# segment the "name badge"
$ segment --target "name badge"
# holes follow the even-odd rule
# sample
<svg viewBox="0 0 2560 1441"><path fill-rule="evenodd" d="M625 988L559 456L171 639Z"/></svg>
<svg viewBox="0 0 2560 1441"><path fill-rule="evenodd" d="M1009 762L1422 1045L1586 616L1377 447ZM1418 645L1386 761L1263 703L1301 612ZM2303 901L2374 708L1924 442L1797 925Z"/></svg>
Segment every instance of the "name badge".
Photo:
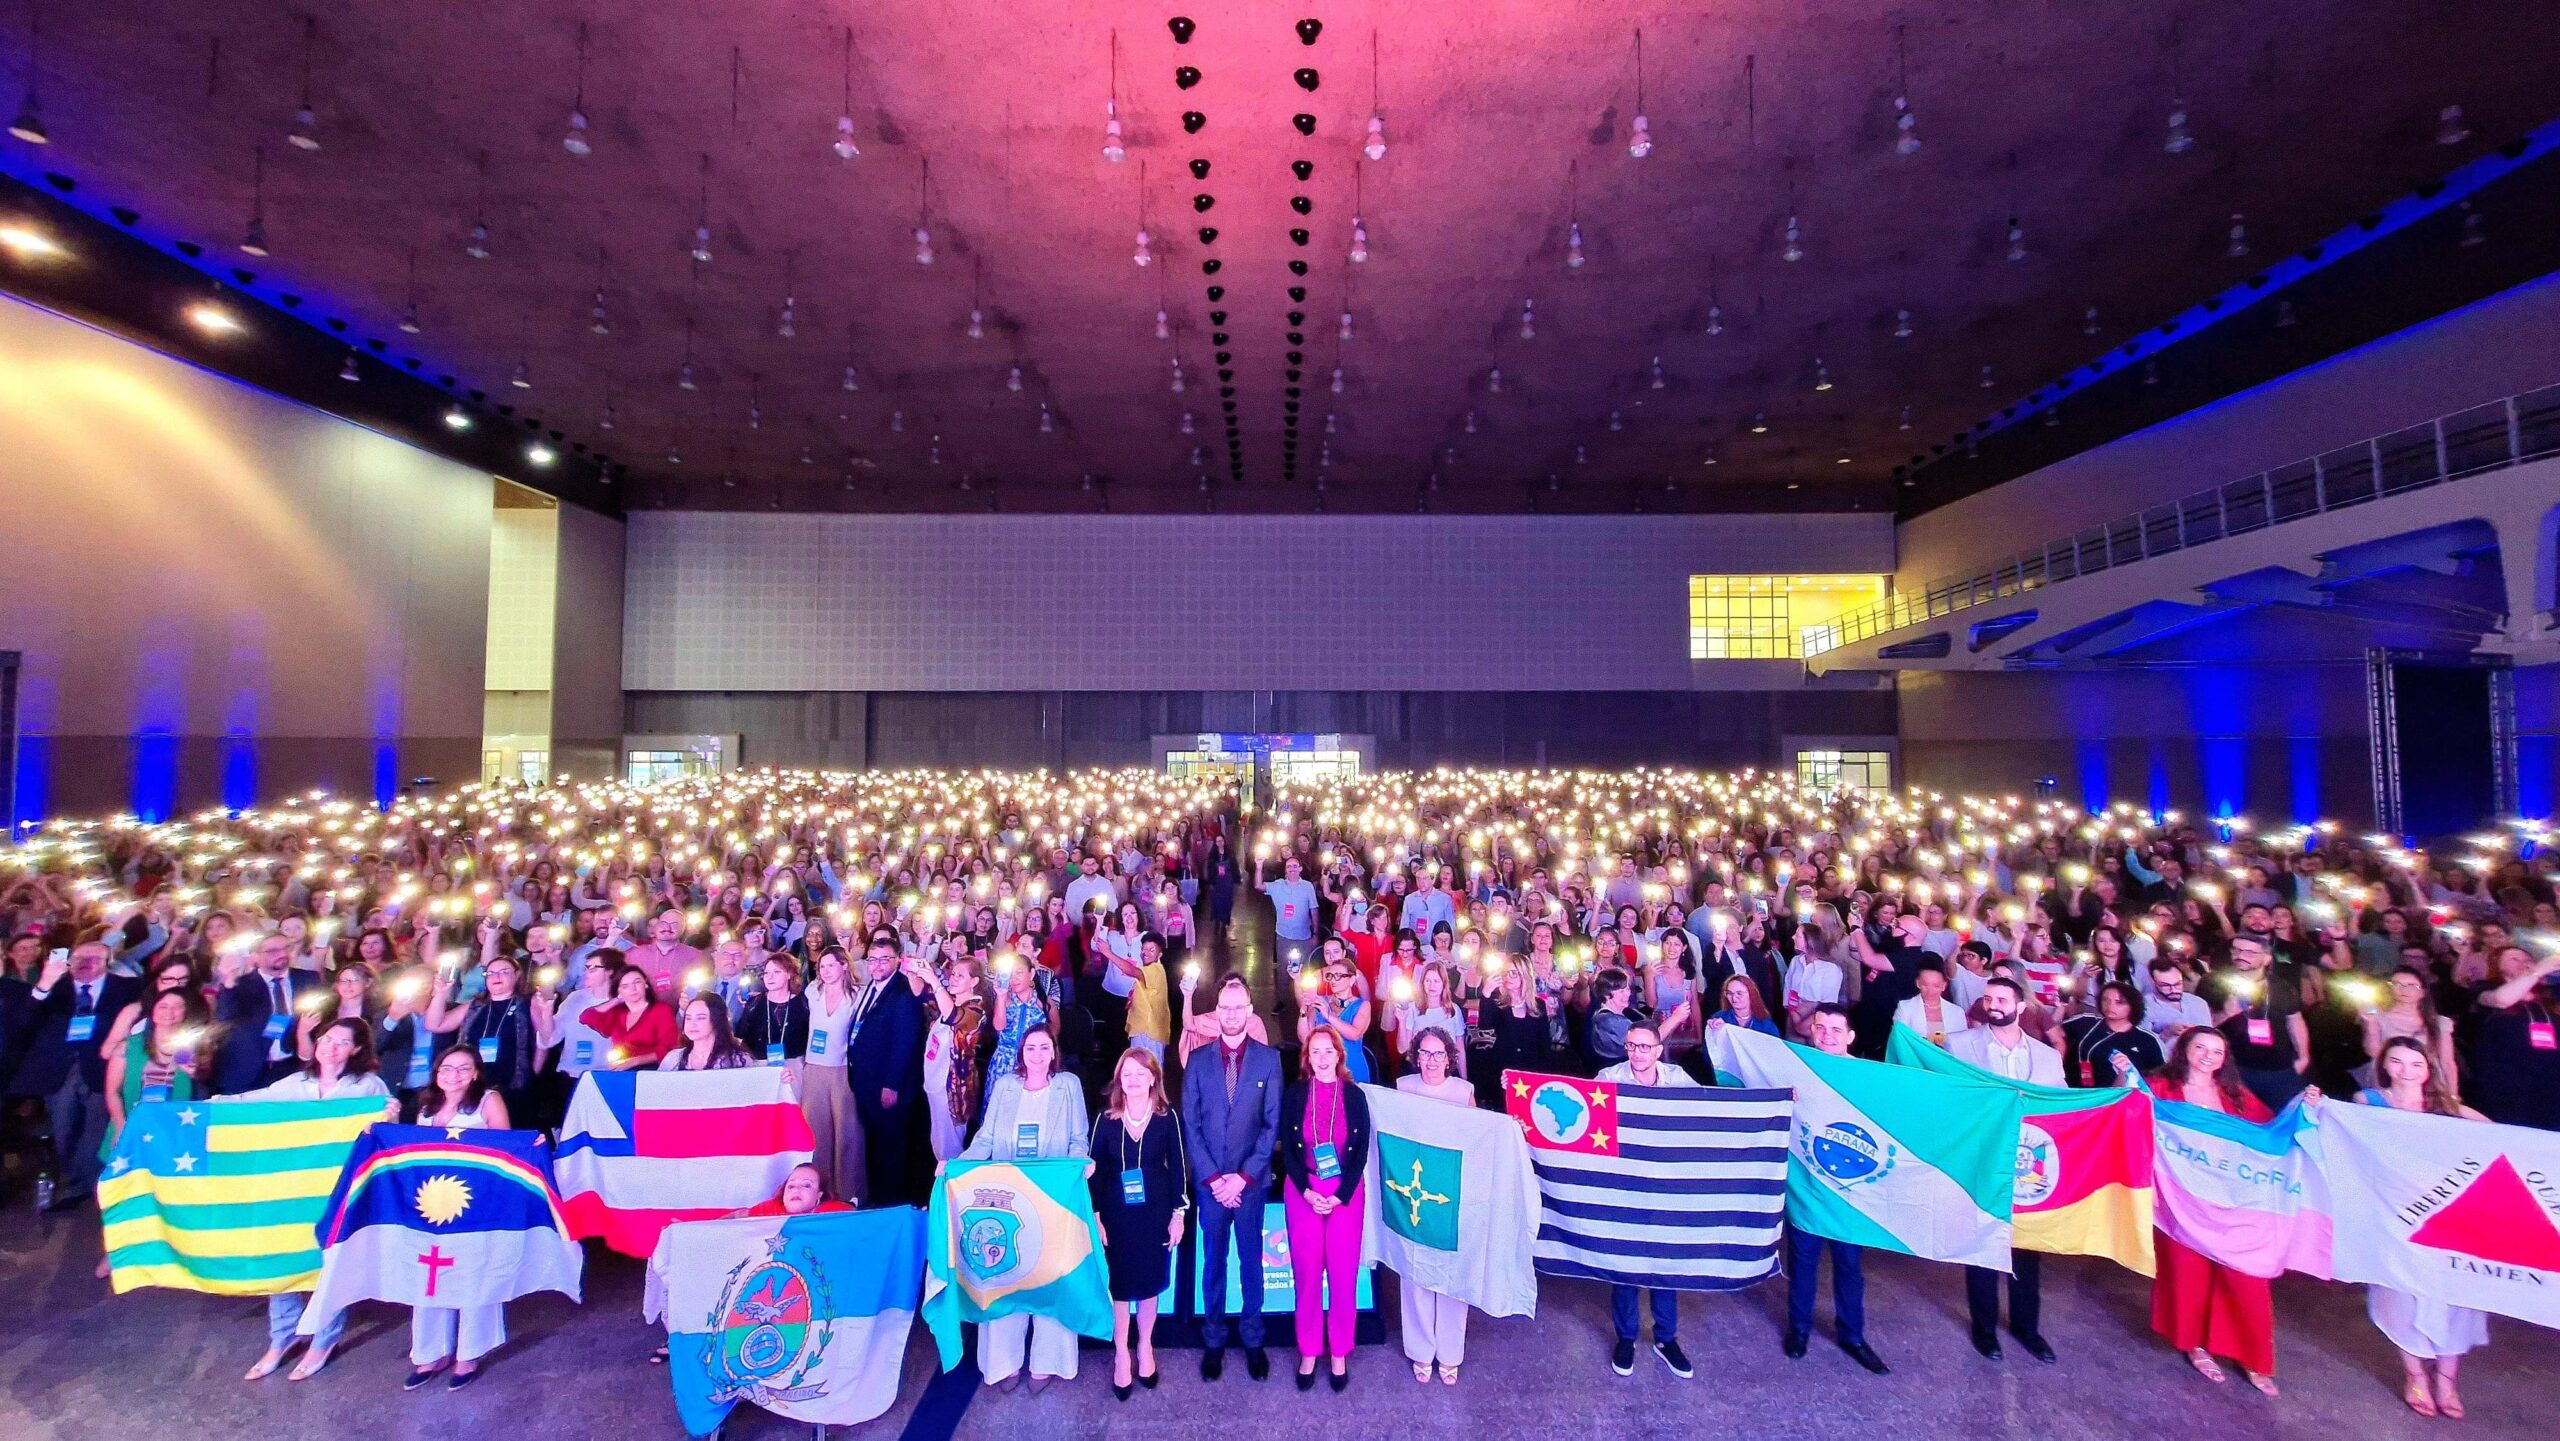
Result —
<svg viewBox="0 0 2560 1441"><path fill-rule="evenodd" d="M2530 1046L2537 1050L2549 1050L2560 1049L2560 1037L2555 1037L2554 1023L2547 1021L2530 1021L2528 1025L2528 1037Z"/></svg>
<svg viewBox="0 0 2560 1441"><path fill-rule="evenodd" d="M406 1081L406 1087L413 1090L423 1088L430 1079L433 1062L432 1050L428 1044L421 1042L413 1045Z"/></svg>
<svg viewBox="0 0 2560 1441"><path fill-rule="evenodd" d="M2252 1017L2246 1020L2246 1035L2249 1044L2264 1046L2273 1044L2272 1019Z"/></svg>
<svg viewBox="0 0 2560 1441"><path fill-rule="evenodd" d="M1312 1153L1312 1163L1315 1177L1320 1180L1336 1180L1340 1174L1340 1165L1336 1146L1330 1142L1317 1144Z"/></svg>
<svg viewBox="0 0 2560 1441"><path fill-rule="evenodd" d="M1039 1124L1026 1122L1017 1124L1017 1134L1015 1146L1017 1156L1036 1155L1039 1149L1040 1129Z"/></svg>
<svg viewBox="0 0 2560 1441"><path fill-rule="evenodd" d="M1124 1169L1119 1176L1125 1203L1135 1205L1144 1203L1146 1199L1146 1185L1143 1169Z"/></svg>
<svg viewBox="0 0 2560 1441"><path fill-rule="evenodd" d="M594 1063L594 1053L595 1043L589 1039L578 1039L571 1042L571 1064L582 1067L592 1067Z"/></svg>
<svg viewBox="0 0 2560 1441"><path fill-rule="evenodd" d="M497 1037L483 1037L478 1043L477 1049L481 1062L485 1065L494 1065L498 1062L500 1043Z"/></svg>
<svg viewBox="0 0 2560 1441"><path fill-rule="evenodd" d="M263 1038L271 1041L280 1040L288 1034L291 1022L290 1012L272 1012L267 1019L263 1031ZM74 1039L85 1039L84 1035Z"/></svg>
<svg viewBox="0 0 2560 1441"><path fill-rule="evenodd" d="M785 1046L783 1042L777 1040L768 1043L766 1047L766 1065L782 1065L786 1062Z"/></svg>
<svg viewBox="0 0 2560 1441"><path fill-rule="evenodd" d="M71 1016L66 1033L66 1041L73 1043L89 1042L95 1034L96 1018L94 1013ZM271 1030L271 1035L279 1033Z"/></svg>
<svg viewBox="0 0 2560 1441"><path fill-rule="evenodd" d="M810 1034L807 1047L807 1054L812 1057L823 1057L828 1054L830 1038L827 1033L813 1029Z"/></svg>
<svg viewBox="0 0 2560 1441"><path fill-rule="evenodd" d="M165 1084L146 1085L141 1088L140 1099L147 1102L168 1101L171 1097L172 1086Z"/></svg>

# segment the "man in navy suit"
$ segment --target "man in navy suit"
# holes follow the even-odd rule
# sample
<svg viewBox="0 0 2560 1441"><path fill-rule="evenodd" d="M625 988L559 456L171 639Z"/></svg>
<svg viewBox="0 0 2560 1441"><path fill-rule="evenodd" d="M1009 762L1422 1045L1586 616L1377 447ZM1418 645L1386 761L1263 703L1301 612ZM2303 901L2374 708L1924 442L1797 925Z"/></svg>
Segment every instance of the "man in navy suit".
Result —
<svg viewBox="0 0 2560 1441"><path fill-rule="evenodd" d="M1235 1323L1252 1379L1263 1380L1269 1372L1264 1347L1262 1229L1280 1117L1282 1072L1278 1051L1249 1037L1254 1008L1244 978L1231 974L1222 982L1215 1010L1218 1032L1215 1044L1194 1048L1185 1062L1181 1109L1200 1232L1202 1376L1212 1382L1221 1375L1226 1337L1225 1282L1231 1247L1237 1254L1242 1306Z"/></svg>
<svg viewBox="0 0 2560 1441"><path fill-rule="evenodd" d="M27 1048L8 1087L10 1096L39 1097L46 1104L59 1173L52 1209L62 1209L91 1197L101 1168L99 1149L106 1131L104 1039L116 1016L143 992L138 978L108 976L109 949L93 938L47 960L32 990Z"/></svg>
<svg viewBox="0 0 2560 1441"><path fill-rule="evenodd" d="M226 1095L251 1091L281 1078L299 1065L295 1052L296 1005L303 992L323 989L326 983L315 973L296 971L291 967L292 943L282 933L269 931L255 943L252 968L220 992L215 1000L215 1020L224 1033L216 1060L213 1094Z"/></svg>
<svg viewBox="0 0 2560 1441"><path fill-rule="evenodd" d="M869 1193L859 1198L863 1205L923 1204L927 1197L910 1153L923 1107L922 1043L926 1025L923 1003L907 979L895 940L875 935L865 952L866 983L856 997L852 1033L847 1049L847 1078L862 1129Z"/></svg>

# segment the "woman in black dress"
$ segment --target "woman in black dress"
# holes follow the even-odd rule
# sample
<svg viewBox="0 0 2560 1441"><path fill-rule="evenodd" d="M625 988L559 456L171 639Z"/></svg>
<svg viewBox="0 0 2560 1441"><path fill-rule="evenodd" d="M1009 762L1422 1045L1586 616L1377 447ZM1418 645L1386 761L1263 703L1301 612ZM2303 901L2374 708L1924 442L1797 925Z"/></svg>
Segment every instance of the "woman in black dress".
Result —
<svg viewBox="0 0 2560 1441"><path fill-rule="evenodd" d="M1091 1195L1102 1232L1114 1317L1114 1396L1126 1402L1136 1383L1155 1388L1159 1373L1152 1340L1158 1298L1170 1282L1173 1255L1182 1238L1192 1186L1178 1119L1165 1095L1159 1063L1145 1051L1131 1047L1117 1061L1091 1140Z"/></svg>

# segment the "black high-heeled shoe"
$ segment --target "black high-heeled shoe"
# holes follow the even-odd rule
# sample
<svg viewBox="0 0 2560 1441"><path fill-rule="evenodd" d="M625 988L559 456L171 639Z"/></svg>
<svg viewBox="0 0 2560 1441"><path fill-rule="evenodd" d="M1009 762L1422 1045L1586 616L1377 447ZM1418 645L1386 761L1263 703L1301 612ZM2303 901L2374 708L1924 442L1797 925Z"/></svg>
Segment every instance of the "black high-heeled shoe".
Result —
<svg viewBox="0 0 2560 1441"><path fill-rule="evenodd" d="M1311 1370L1302 1372L1296 1373L1296 1388L1302 1392L1312 1391L1316 1383L1316 1373Z"/></svg>
<svg viewBox="0 0 2560 1441"><path fill-rule="evenodd" d="M1123 1402L1130 1400L1134 1391L1134 1385L1115 1382L1111 1386L1111 1390L1116 1399Z"/></svg>
<svg viewBox="0 0 2560 1441"><path fill-rule="evenodd" d="M1137 1383L1147 1389L1152 1390L1157 1388L1160 1378L1160 1368L1156 1371L1140 1374L1136 1377Z"/></svg>
<svg viewBox="0 0 2560 1441"><path fill-rule="evenodd" d="M1332 1391L1339 1393L1346 1391L1349 1379L1347 1369L1328 1373L1328 1383Z"/></svg>

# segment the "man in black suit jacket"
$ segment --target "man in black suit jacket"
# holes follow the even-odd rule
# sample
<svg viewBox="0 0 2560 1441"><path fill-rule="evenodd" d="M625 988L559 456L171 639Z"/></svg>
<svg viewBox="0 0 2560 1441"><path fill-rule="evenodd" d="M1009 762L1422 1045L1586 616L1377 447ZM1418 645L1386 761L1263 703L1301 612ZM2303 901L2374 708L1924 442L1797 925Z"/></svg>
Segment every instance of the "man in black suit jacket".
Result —
<svg viewBox="0 0 2560 1441"><path fill-rule="evenodd" d="M1241 976L1230 974L1221 984L1215 1015L1218 1027L1216 1041L1195 1047L1184 1061L1181 1110L1200 1236L1199 1263L1206 1306L1200 1321L1203 1378L1214 1382L1221 1374L1226 1336L1225 1277L1231 1247L1236 1254L1241 1294L1236 1326L1253 1380L1263 1379L1269 1370L1264 1344L1262 1239L1284 1084L1278 1051L1248 1034L1254 1012L1249 989Z"/></svg>
<svg viewBox="0 0 2560 1441"><path fill-rule="evenodd" d="M866 984L856 996L852 1035L847 1046L847 1080L862 1128L869 1193L859 1198L862 1205L922 1204L927 1198L911 1153L923 1109L922 1045L926 1027L925 1007L904 973L896 943L876 937L865 952Z"/></svg>
<svg viewBox="0 0 2560 1441"><path fill-rule="evenodd" d="M141 996L142 983L135 978L108 976L109 952L104 943L90 939L73 947L67 957L48 959L32 992L33 1007L26 1052L10 1082L9 1095L41 1098L46 1104L56 1156L57 1182L52 1209L62 1209L91 1197L102 1166L99 1152L107 1126L103 1043L116 1015Z"/></svg>
<svg viewBox="0 0 2560 1441"><path fill-rule="evenodd" d="M215 1021L224 1030L216 1060L213 1094L228 1095L253 1090L278 1080L296 1067L294 1032L298 999L306 992L323 989L327 983L315 973L296 971L291 967L292 943L280 933L270 931L255 943L252 968L216 996Z"/></svg>

